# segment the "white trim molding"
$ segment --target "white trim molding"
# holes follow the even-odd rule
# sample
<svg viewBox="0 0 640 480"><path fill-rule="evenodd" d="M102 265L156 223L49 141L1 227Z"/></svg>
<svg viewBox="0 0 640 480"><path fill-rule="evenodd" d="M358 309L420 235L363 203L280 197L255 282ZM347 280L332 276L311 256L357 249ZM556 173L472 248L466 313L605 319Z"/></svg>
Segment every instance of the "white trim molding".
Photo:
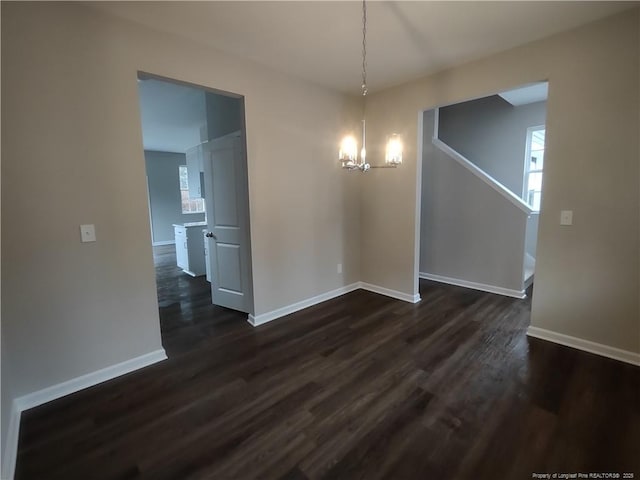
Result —
<svg viewBox="0 0 640 480"><path fill-rule="evenodd" d="M602 344L548 330L531 326L527 330L527 335L536 338L602 356L634 365L640 366L640 353L620 349Z"/></svg>
<svg viewBox="0 0 640 480"><path fill-rule="evenodd" d="M318 295L272 311L257 315L249 314L247 321L254 327L264 324L290 314L323 302L353 291L359 288L359 283L357 282L352 284Z"/></svg>
<svg viewBox="0 0 640 480"><path fill-rule="evenodd" d="M480 283L459 279L433 274L422 272L418 275L423 279L449 284L453 285L487 292L511 297L521 299L527 298L525 290L520 290L510 289L503 287Z"/></svg>
<svg viewBox="0 0 640 480"><path fill-rule="evenodd" d="M160 349L117 364L66 381L16 398L13 401L5 448L5 456L2 468L1 480L12 480L14 476L18 445L21 412L27 410L62 397L85 389L167 359L165 349Z"/></svg>
<svg viewBox="0 0 640 480"><path fill-rule="evenodd" d="M67 395L96 385L115 378L167 359L166 353L164 349L160 349L141 356L92 372L20 397L14 399L20 412L33 408L48 402Z"/></svg>
<svg viewBox="0 0 640 480"><path fill-rule="evenodd" d="M433 145L452 158L469 171L485 183L526 214L529 215L533 212L528 204L491 176L489 175L451 147L437 138L432 138Z"/></svg>
<svg viewBox="0 0 640 480"><path fill-rule="evenodd" d="M15 472L15 468L17 459L17 454L19 435L20 421L21 413L18 409L15 401L12 401L7 437L5 439L4 456L1 473L0 477L4 480L13 480Z"/></svg>
<svg viewBox="0 0 640 480"><path fill-rule="evenodd" d="M152 242L152 246L158 246L173 245L175 244L175 240L169 240L165 241L162 241Z"/></svg>
<svg viewBox="0 0 640 480"><path fill-rule="evenodd" d="M257 315L249 314L247 320L252 326L256 327L269 322L298 311L315 305L359 289L367 290L373 292L411 303L418 303L421 299L419 294L412 295L363 282L357 282L292 304L272 311Z"/></svg>
<svg viewBox="0 0 640 480"><path fill-rule="evenodd" d="M376 293L400 300L411 303L416 303L420 302L421 298L419 292L413 295L398 291L390 289L376 285L363 282L359 282L359 288Z"/></svg>
<svg viewBox="0 0 640 480"><path fill-rule="evenodd" d="M434 108L434 130L432 140L434 146L455 160L461 165L487 184L518 208L530 216L533 211L528 204L501 183L481 169L469 160L439 138L439 108Z"/></svg>

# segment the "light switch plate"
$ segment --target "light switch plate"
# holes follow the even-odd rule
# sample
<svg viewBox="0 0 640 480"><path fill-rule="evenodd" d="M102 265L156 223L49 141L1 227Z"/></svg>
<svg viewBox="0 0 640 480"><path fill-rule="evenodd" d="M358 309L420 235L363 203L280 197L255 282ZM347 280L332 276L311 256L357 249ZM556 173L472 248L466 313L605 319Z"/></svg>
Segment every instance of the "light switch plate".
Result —
<svg viewBox="0 0 640 480"><path fill-rule="evenodd" d="M81 242L85 243L86 242L96 242L95 226L92 224L85 224L80 226L81 238Z"/></svg>
<svg viewBox="0 0 640 480"><path fill-rule="evenodd" d="M563 210L562 212L561 210L560 221L560 225L571 226L573 223L573 211L571 210Z"/></svg>

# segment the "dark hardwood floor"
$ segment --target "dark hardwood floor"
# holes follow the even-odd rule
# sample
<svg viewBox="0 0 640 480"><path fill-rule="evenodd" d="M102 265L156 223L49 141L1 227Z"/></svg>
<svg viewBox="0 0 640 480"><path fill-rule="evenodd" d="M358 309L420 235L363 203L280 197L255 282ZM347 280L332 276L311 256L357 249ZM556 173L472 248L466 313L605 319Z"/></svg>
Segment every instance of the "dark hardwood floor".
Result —
<svg viewBox="0 0 640 480"><path fill-rule="evenodd" d="M176 266L175 245L153 247L156 270L156 278L161 330L163 345L169 357L174 358L178 355L190 352L205 344L208 339L240 324L246 329L247 314L217 306L211 304L210 285L203 276L193 278Z"/></svg>
<svg viewBox="0 0 640 480"><path fill-rule="evenodd" d="M177 274L159 260L159 293L163 339L169 360L23 413L17 469L17 479L320 479L531 479L533 473L631 472L640 476L640 368L526 337L531 302L421 281L422 302L413 305L365 291L357 291L253 329L241 314L208 305L208 283Z"/></svg>

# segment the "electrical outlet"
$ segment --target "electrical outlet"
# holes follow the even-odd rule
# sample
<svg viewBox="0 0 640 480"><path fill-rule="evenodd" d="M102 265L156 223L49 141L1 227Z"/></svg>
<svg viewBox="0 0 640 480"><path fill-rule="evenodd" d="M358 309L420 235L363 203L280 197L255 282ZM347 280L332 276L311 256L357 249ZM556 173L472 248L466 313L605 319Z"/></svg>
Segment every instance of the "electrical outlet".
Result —
<svg viewBox="0 0 640 480"><path fill-rule="evenodd" d="M338 264L337 265L337 272L338 274L342 274L342 264L340 263Z"/></svg>

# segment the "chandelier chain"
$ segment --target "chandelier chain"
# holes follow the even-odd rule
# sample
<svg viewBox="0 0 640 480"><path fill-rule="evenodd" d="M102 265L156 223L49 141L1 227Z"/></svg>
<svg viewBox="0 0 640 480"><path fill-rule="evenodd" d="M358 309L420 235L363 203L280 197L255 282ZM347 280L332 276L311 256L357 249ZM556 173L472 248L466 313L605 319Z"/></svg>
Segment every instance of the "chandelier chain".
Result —
<svg viewBox="0 0 640 480"><path fill-rule="evenodd" d="M368 92L367 89L367 83L366 60L366 44L367 22L367 15L366 0L363 0L362 7L363 22L362 33L363 34L362 41L362 95L366 96Z"/></svg>
<svg viewBox="0 0 640 480"><path fill-rule="evenodd" d="M338 157L341 163L342 169L355 170L359 170L365 172L373 168L394 168L402 163L402 144L399 136L394 133L389 139L387 143L385 155L385 165L370 165L366 160L367 156L366 149L366 96L368 92L367 85L367 65L366 61L367 45L366 41L367 27L367 11L366 0L362 0L362 97L362 147L358 156L358 146L357 141L354 136L350 135L344 138L340 148Z"/></svg>

